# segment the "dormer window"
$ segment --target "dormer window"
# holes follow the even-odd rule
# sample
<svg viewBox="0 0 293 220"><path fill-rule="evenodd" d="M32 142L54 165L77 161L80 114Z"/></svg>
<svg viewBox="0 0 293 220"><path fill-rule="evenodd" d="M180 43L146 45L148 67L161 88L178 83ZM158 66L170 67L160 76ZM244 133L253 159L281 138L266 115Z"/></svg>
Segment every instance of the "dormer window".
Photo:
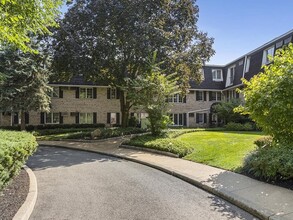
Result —
<svg viewBox="0 0 293 220"><path fill-rule="evenodd" d="M249 72L250 64L250 59L252 58L248 57L247 57L245 65L245 73Z"/></svg>
<svg viewBox="0 0 293 220"><path fill-rule="evenodd" d="M235 73L235 68L236 66L235 65L230 67L229 66L228 71L226 83L226 87L233 85L234 81Z"/></svg>
<svg viewBox="0 0 293 220"><path fill-rule="evenodd" d="M270 62L269 57L273 57L274 55L274 46L272 46L264 50L263 55L262 65L265 65L270 63L271 61Z"/></svg>
<svg viewBox="0 0 293 220"><path fill-rule="evenodd" d="M223 81L223 77L222 70L220 69L213 69L212 72L213 81Z"/></svg>

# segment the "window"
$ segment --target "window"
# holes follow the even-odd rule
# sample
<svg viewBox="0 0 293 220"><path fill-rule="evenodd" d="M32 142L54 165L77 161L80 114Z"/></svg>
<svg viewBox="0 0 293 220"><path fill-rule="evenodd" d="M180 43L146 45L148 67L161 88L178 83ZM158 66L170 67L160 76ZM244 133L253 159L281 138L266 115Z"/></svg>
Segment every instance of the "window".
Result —
<svg viewBox="0 0 293 220"><path fill-rule="evenodd" d="M245 73L249 72L250 65L250 61L251 57L247 57L245 65Z"/></svg>
<svg viewBox="0 0 293 220"><path fill-rule="evenodd" d="M180 126L184 126L185 124L185 115L182 113L179 113L175 114L171 114L171 118L173 121L174 125Z"/></svg>
<svg viewBox="0 0 293 220"><path fill-rule="evenodd" d="M204 99L204 92L202 91L196 91L196 101L203 101Z"/></svg>
<svg viewBox="0 0 293 220"><path fill-rule="evenodd" d="M59 98L59 87L52 87L53 90L49 93L49 96L52 98Z"/></svg>
<svg viewBox="0 0 293 220"><path fill-rule="evenodd" d="M228 80L228 85L226 86L233 85L234 81L235 71L235 66L233 66L229 68L228 71L228 76L229 76L227 80Z"/></svg>
<svg viewBox="0 0 293 220"><path fill-rule="evenodd" d="M276 43L276 48L279 48L283 46L283 41L280 41Z"/></svg>
<svg viewBox="0 0 293 220"><path fill-rule="evenodd" d="M80 88L80 98L91 99L93 98L93 88Z"/></svg>
<svg viewBox="0 0 293 220"><path fill-rule="evenodd" d="M289 44L292 40L292 36L289 37L284 40L284 44Z"/></svg>
<svg viewBox="0 0 293 220"><path fill-rule="evenodd" d="M176 94L168 97L168 102L173 103L185 103L186 101L184 97L180 94Z"/></svg>
<svg viewBox="0 0 293 220"><path fill-rule="evenodd" d="M212 72L213 81L223 81L222 72L222 70L220 69L213 69Z"/></svg>
<svg viewBox="0 0 293 220"><path fill-rule="evenodd" d="M107 113L107 124L113 124L111 125L116 124L120 124L120 113Z"/></svg>
<svg viewBox="0 0 293 220"><path fill-rule="evenodd" d="M93 124L93 113L79 113L79 123L82 124Z"/></svg>
<svg viewBox="0 0 293 220"><path fill-rule="evenodd" d="M117 95L116 90L115 88L110 88L110 99L116 99L116 93Z"/></svg>
<svg viewBox="0 0 293 220"><path fill-rule="evenodd" d="M274 46L273 46L269 48L264 50L263 55L262 65L265 65L270 63L270 59L269 58L274 56Z"/></svg>
<svg viewBox="0 0 293 220"><path fill-rule="evenodd" d="M209 97L210 95L209 100L212 101L221 101L221 92L215 92L213 91L209 93Z"/></svg>
<svg viewBox="0 0 293 220"><path fill-rule="evenodd" d="M207 119L207 113L196 113L196 123L198 124L202 124L206 123Z"/></svg>
<svg viewBox="0 0 293 220"><path fill-rule="evenodd" d="M46 113L45 116L45 123L48 124L59 124L60 122L60 114L58 113Z"/></svg>

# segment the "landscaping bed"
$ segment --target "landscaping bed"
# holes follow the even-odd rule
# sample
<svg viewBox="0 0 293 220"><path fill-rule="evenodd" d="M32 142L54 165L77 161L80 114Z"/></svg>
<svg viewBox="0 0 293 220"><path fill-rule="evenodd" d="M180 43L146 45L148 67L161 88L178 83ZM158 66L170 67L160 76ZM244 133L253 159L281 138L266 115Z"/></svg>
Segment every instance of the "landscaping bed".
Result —
<svg viewBox="0 0 293 220"><path fill-rule="evenodd" d="M76 139L91 139L91 132L92 132L98 128L70 128L72 129L65 129L47 130L42 130L34 131L33 133L36 137L38 141L49 140L55 140ZM134 134L138 134L146 132L146 130L139 128L125 128L115 127L113 128L99 128L101 132L100 136L99 136L94 139L102 139L121 136L126 135Z"/></svg>
<svg viewBox="0 0 293 220"><path fill-rule="evenodd" d="M0 193L0 219L3 220L11 220L25 201L29 191L29 178L27 172L23 169L22 169L19 174L12 179L8 186L3 189Z"/></svg>

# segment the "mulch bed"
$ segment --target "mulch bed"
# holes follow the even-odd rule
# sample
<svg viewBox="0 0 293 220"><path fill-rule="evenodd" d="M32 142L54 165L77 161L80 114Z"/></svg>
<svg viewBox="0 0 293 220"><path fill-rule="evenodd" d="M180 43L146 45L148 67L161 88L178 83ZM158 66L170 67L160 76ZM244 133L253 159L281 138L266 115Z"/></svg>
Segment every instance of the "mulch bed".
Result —
<svg viewBox="0 0 293 220"><path fill-rule="evenodd" d="M14 177L12 181L9 184L4 190L0 192L0 219L3 220L11 220L17 212L24 202L27 196L29 189L29 178L27 172L23 169L22 169L19 174L18 176Z"/></svg>

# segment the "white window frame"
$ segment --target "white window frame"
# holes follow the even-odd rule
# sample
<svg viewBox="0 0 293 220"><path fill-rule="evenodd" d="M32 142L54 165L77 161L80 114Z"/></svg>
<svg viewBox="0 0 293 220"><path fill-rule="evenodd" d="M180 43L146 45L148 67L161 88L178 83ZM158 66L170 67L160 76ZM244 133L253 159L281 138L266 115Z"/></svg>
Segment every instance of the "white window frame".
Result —
<svg viewBox="0 0 293 220"><path fill-rule="evenodd" d="M221 92L215 91L210 91L212 92L212 96L213 98L213 93L217 94L216 95L216 99L212 99L211 97L211 101L221 101L222 99L221 95L222 96ZM220 99L219 97L220 95Z"/></svg>
<svg viewBox="0 0 293 220"><path fill-rule="evenodd" d="M93 99L93 88L79 88L79 97L82 99Z"/></svg>
<svg viewBox="0 0 293 220"><path fill-rule="evenodd" d="M228 72L226 82L226 87L229 86L233 85L235 77L236 65L232 65L234 66L230 66L228 69ZM233 72L232 74L232 70L233 68Z"/></svg>
<svg viewBox="0 0 293 220"><path fill-rule="evenodd" d="M270 47L269 47L263 51L263 56L262 65L266 65L270 63L271 61L269 60L269 56L273 57L274 55L275 48L274 45Z"/></svg>
<svg viewBox="0 0 293 220"><path fill-rule="evenodd" d="M112 124L117 124L117 113L110 113L110 124L111 124L114 125Z"/></svg>
<svg viewBox="0 0 293 220"><path fill-rule="evenodd" d="M223 81L223 74L222 69L212 69L212 75L213 81Z"/></svg>
<svg viewBox="0 0 293 220"><path fill-rule="evenodd" d="M79 124L93 124L93 113L79 113ZM83 117L85 120L86 121L81 121L83 120ZM84 115L84 117L82 116Z"/></svg>
<svg viewBox="0 0 293 220"><path fill-rule="evenodd" d="M174 113L172 114L171 115L171 116L173 123L174 126L184 126L184 113ZM177 118L177 124L175 124L175 114ZM180 121L180 116L181 118L181 124Z"/></svg>
<svg viewBox="0 0 293 220"><path fill-rule="evenodd" d="M168 97L168 102L173 103L183 103L183 96L182 95L177 93L178 94L175 94L171 96Z"/></svg>
<svg viewBox="0 0 293 220"><path fill-rule="evenodd" d="M245 73L249 72L250 66L251 57L250 56L246 58L245 66L244 73Z"/></svg>
<svg viewBox="0 0 293 220"><path fill-rule="evenodd" d="M45 124L60 124L60 113L58 112L59 113L55 112L51 112L49 113L45 113L44 115L45 119L44 117ZM58 120L59 121L54 122L54 115L57 116ZM50 119L49 123L48 121L47 118L48 120L48 115Z"/></svg>

